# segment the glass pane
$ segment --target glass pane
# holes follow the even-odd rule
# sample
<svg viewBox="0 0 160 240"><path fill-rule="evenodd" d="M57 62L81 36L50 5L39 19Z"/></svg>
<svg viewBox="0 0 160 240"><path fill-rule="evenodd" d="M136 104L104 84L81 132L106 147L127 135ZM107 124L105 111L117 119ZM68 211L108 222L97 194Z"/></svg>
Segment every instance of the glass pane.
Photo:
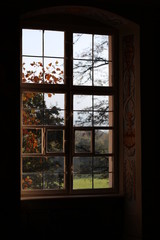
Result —
<svg viewBox="0 0 160 240"><path fill-rule="evenodd" d="M48 84L64 84L64 60L62 59L49 58L45 58L44 61L44 72L45 70L44 78L44 82Z"/></svg>
<svg viewBox="0 0 160 240"><path fill-rule="evenodd" d="M92 175L90 174L74 174L73 177L73 188L74 190L78 189L76 190L81 189L92 189Z"/></svg>
<svg viewBox="0 0 160 240"><path fill-rule="evenodd" d="M55 173L64 173L64 157L48 157L45 162L44 164L44 168L42 168L46 171L51 171Z"/></svg>
<svg viewBox="0 0 160 240"><path fill-rule="evenodd" d="M92 59L92 35L90 34L84 34L78 33L74 33L73 36L73 58L76 59Z"/></svg>
<svg viewBox="0 0 160 240"><path fill-rule="evenodd" d="M92 132L90 131L76 130L75 133L75 152L78 153L85 153L89 152L88 153L92 151L91 144Z"/></svg>
<svg viewBox="0 0 160 240"><path fill-rule="evenodd" d="M109 39L107 35L94 35L94 59L97 60L109 60Z"/></svg>
<svg viewBox="0 0 160 240"><path fill-rule="evenodd" d="M111 64L105 61L94 61L94 85L97 86L107 86L111 85L109 83L109 64Z"/></svg>
<svg viewBox="0 0 160 240"><path fill-rule="evenodd" d="M74 111L73 114L73 125L76 126L92 126L92 112L88 111Z"/></svg>
<svg viewBox="0 0 160 240"><path fill-rule="evenodd" d="M26 190L35 189L42 189L42 173L32 173L24 174L23 172L22 177L22 189Z"/></svg>
<svg viewBox="0 0 160 240"><path fill-rule="evenodd" d="M43 189L48 189L57 190L64 189L64 173L59 173L45 172L43 175Z"/></svg>
<svg viewBox="0 0 160 240"><path fill-rule="evenodd" d="M113 151L113 131L111 130L95 130L95 153L97 154L101 154L112 153Z"/></svg>
<svg viewBox="0 0 160 240"><path fill-rule="evenodd" d="M22 136L23 141L22 144L22 152L25 153L41 153L42 149L41 150L42 142L42 136L41 129L23 129Z"/></svg>
<svg viewBox="0 0 160 240"><path fill-rule="evenodd" d="M24 109L39 109L43 108L43 103L44 105L43 98L43 93L42 93L26 92L22 94L23 108Z"/></svg>
<svg viewBox="0 0 160 240"><path fill-rule="evenodd" d="M44 56L59 57L64 57L64 32L58 31L44 31Z"/></svg>
<svg viewBox="0 0 160 240"><path fill-rule="evenodd" d="M53 107L50 109L45 109L44 112L44 123L47 125L60 126L64 125L64 112L63 110L59 110L57 107Z"/></svg>
<svg viewBox="0 0 160 240"><path fill-rule="evenodd" d="M93 171L95 174L99 174L108 173L109 171L109 157L103 156L105 157L101 156L103 157L94 157L93 164Z"/></svg>
<svg viewBox="0 0 160 240"><path fill-rule="evenodd" d="M42 110L30 109L32 110L28 109L30 110L25 109L27 110L23 110L23 125L39 125L43 124L43 108Z"/></svg>
<svg viewBox="0 0 160 240"><path fill-rule="evenodd" d="M31 172L29 173L37 172L41 172L43 169L44 162L44 158L42 157L23 157L22 161L23 171L25 173Z"/></svg>
<svg viewBox="0 0 160 240"><path fill-rule="evenodd" d="M50 93L46 93L44 94L45 108L48 109L52 109L54 107L61 110L65 109L64 98L65 97L64 94L58 94Z"/></svg>
<svg viewBox="0 0 160 240"><path fill-rule="evenodd" d="M96 96L95 94L94 99L94 110L103 111L108 111L109 109L109 96L101 96L103 95L99 96L100 95Z"/></svg>
<svg viewBox="0 0 160 240"><path fill-rule="evenodd" d="M102 126L100 127L104 126L107 127L105 126L109 126L109 118L111 114L112 116L112 113L110 112L94 112L94 126Z"/></svg>
<svg viewBox="0 0 160 240"><path fill-rule="evenodd" d="M90 157L74 157L73 160L73 171L74 173L85 174L83 173L91 174L92 172L92 158Z"/></svg>
<svg viewBox="0 0 160 240"><path fill-rule="evenodd" d="M23 57L22 60L22 82L25 83L43 83L43 69L42 58L32 57Z"/></svg>
<svg viewBox="0 0 160 240"><path fill-rule="evenodd" d="M57 152L61 153L59 152L64 152L64 131L62 130L48 130L47 133L47 152L51 152L55 153Z"/></svg>
<svg viewBox="0 0 160 240"><path fill-rule="evenodd" d="M93 180L94 178L93 186L94 184L94 189L98 189L107 188L111 187L109 185L109 175L108 173L105 173L101 174L94 174Z"/></svg>
<svg viewBox="0 0 160 240"><path fill-rule="evenodd" d="M23 121L23 125L38 125L43 124L43 94L41 93L26 92L22 94L23 109L22 113Z"/></svg>
<svg viewBox="0 0 160 240"><path fill-rule="evenodd" d="M73 60L73 85L78 85L91 86L92 84L92 61L85 61L77 60Z"/></svg>
<svg viewBox="0 0 160 240"><path fill-rule="evenodd" d="M22 55L27 55L38 56L42 56L42 30L25 29L23 29L22 32Z"/></svg>
<svg viewBox="0 0 160 240"><path fill-rule="evenodd" d="M46 125L52 125L59 126L64 125L64 123L65 111L63 110L65 107L65 102L64 104L65 98L64 94L63 94L45 93L44 96L45 107L44 112L44 121Z"/></svg>
<svg viewBox="0 0 160 240"><path fill-rule="evenodd" d="M92 95L74 95L73 104L73 110L92 110Z"/></svg>

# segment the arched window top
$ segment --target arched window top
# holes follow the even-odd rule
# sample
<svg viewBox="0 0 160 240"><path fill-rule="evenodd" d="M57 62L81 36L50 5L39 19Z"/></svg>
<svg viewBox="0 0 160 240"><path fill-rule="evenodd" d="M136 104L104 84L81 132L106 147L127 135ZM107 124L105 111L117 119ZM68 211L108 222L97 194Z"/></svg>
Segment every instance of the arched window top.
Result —
<svg viewBox="0 0 160 240"><path fill-rule="evenodd" d="M124 26L131 25L136 25L135 23L116 14L99 8L82 6L55 6L57 7L52 7L33 11L26 13L21 16L21 21L24 23L41 23L45 24L44 23L48 24L50 22L54 22L61 24L80 24L84 25L83 24L92 26L95 24L101 24L102 26L106 26L113 28L119 29ZM74 22L73 20L74 17Z"/></svg>

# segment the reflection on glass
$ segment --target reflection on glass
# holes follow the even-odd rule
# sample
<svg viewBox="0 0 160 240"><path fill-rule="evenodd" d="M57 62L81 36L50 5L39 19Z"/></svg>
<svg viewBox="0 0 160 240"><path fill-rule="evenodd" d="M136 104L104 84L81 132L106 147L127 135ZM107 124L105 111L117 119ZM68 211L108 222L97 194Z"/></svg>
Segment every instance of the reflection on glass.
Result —
<svg viewBox="0 0 160 240"><path fill-rule="evenodd" d="M64 133L63 130L48 130L47 133L47 152L52 152L54 153L59 152L59 153L64 151L64 146L63 148L64 142L63 144L64 135L63 137Z"/></svg>
<svg viewBox="0 0 160 240"><path fill-rule="evenodd" d="M78 153L87 153L91 152L92 148L91 150L91 138L92 136L91 131L76 130L75 133L75 152Z"/></svg>
<svg viewBox="0 0 160 240"><path fill-rule="evenodd" d="M22 32L22 55L27 55L38 56L42 56L42 30L25 29L23 29Z"/></svg>
<svg viewBox="0 0 160 240"><path fill-rule="evenodd" d="M41 143L42 136L41 129L23 129L22 136L23 141L22 144L22 152L25 153L41 153L41 149L42 141Z"/></svg>
<svg viewBox="0 0 160 240"><path fill-rule="evenodd" d="M77 60L73 60L73 84L76 85L82 85L91 86L92 84L92 61L85 61Z"/></svg>
<svg viewBox="0 0 160 240"><path fill-rule="evenodd" d="M76 59L92 59L92 35L90 34L84 34L78 33L74 33L73 36L73 58Z"/></svg>
<svg viewBox="0 0 160 240"><path fill-rule="evenodd" d="M49 31L45 30L44 33L44 56L59 57L64 57L64 32L58 31Z"/></svg>

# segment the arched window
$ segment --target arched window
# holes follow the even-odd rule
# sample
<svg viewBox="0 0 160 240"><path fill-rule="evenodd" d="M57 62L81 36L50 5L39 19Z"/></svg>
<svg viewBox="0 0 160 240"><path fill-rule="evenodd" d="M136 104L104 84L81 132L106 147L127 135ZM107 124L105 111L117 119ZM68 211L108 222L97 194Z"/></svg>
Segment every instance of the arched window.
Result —
<svg viewBox="0 0 160 240"><path fill-rule="evenodd" d="M21 63L21 77L20 81L21 93L21 198L38 197L45 197L83 195L102 195L122 192L122 171L120 171L122 164L122 156L118 149L123 143L118 141L122 136L121 124L125 126L122 119L122 115L117 112L124 107L120 103L123 93L119 95L119 78L123 78L119 72L120 66L124 65L119 59L119 53L123 44L119 45L119 32L117 26L123 24L123 19L116 19L114 15L106 13L106 16L103 11L78 7L57 7L41 11L23 16L22 20ZM127 134L124 138L123 142L128 141Z"/></svg>

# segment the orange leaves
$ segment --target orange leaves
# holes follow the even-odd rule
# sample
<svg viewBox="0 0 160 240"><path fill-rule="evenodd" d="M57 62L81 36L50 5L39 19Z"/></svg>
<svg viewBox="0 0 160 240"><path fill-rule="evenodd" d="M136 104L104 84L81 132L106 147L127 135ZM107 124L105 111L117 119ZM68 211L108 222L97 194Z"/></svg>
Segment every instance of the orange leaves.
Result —
<svg viewBox="0 0 160 240"><path fill-rule="evenodd" d="M47 79L49 81L52 76L51 74L45 74L45 79Z"/></svg>
<svg viewBox="0 0 160 240"><path fill-rule="evenodd" d="M29 64L27 64L23 63L22 72L22 82L25 83L35 83L39 84L43 83L52 84L57 84L63 82L63 78L62 76L64 72L63 71L58 65L59 65L59 62L57 61L53 62L55 63L49 62L43 69L43 63L41 62L36 62L34 61ZM25 64L25 68L24 66Z"/></svg>
<svg viewBox="0 0 160 240"><path fill-rule="evenodd" d="M48 96L49 98L53 96L52 95L51 93L48 93Z"/></svg>
<svg viewBox="0 0 160 240"><path fill-rule="evenodd" d="M34 76L33 80L34 79L33 81L36 83L38 83L40 79L38 78L40 77Z"/></svg>
<svg viewBox="0 0 160 240"><path fill-rule="evenodd" d="M22 179L22 181L23 189L27 189L30 188L33 182L31 178L28 176Z"/></svg>
<svg viewBox="0 0 160 240"><path fill-rule="evenodd" d="M40 153L41 149L40 145L41 141L41 130L35 129L23 129L23 152L26 153Z"/></svg>
<svg viewBox="0 0 160 240"><path fill-rule="evenodd" d="M38 62L39 66L43 67L43 64L40 62Z"/></svg>

